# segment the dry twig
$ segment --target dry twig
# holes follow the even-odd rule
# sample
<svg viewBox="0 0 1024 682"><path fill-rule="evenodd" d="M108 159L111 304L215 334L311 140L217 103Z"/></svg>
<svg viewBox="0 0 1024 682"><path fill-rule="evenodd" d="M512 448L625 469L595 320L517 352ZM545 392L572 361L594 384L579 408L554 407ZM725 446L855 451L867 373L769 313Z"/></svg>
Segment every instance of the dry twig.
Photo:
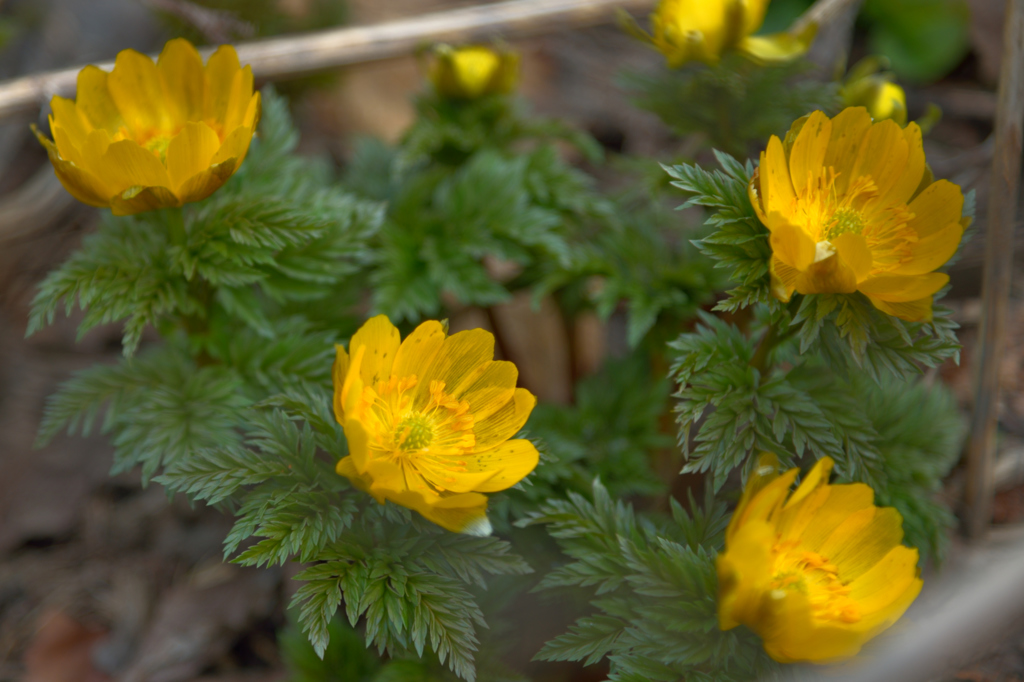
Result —
<svg viewBox="0 0 1024 682"><path fill-rule="evenodd" d="M1010 0L1007 4L1003 59L1000 76L988 221L983 286L983 309L978 370L967 460L966 510L968 535L975 539L984 535L990 524L994 491L993 477L1000 366L1006 333L1006 321L1013 261L1013 241L1017 207L1024 126L1024 0Z"/></svg>

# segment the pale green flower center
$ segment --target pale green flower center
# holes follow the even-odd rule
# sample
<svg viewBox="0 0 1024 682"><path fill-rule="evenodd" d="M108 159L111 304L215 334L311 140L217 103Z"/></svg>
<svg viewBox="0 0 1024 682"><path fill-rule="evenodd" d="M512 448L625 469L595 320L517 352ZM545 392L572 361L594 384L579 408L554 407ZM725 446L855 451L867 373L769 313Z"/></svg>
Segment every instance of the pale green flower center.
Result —
<svg viewBox="0 0 1024 682"><path fill-rule="evenodd" d="M429 447L434 439L434 426L431 420L423 414L418 412L409 414L400 421L395 430L395 437L397 448L406 453L414 452Z"/></svg>

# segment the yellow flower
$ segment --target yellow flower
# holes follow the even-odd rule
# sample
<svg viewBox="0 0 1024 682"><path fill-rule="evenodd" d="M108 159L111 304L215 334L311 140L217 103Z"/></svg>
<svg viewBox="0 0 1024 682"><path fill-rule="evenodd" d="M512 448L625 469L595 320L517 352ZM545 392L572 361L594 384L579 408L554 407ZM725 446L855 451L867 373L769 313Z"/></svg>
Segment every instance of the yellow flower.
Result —
<svg viewBox="0 0 1024 682"><path fill-rule="evenodd" d="M399 332L383 314L367 321L351 339L348 353L339 345L333 371L335 416L346 433L350 454L339 462L336 470L382 503L387 500L414 510L447 530L485 536L492 530L486 515L487 498L483 493L505 490L524 478L538 464L538 452L530 441L511 438L522 428L537 401L529 391L516 387L518 371L511 362L493 361L494 336L481 328L448 336L439 321L424 322L400 343Z"/></svg>
<svg viewBox="0 0 1024 682"><path fill-rule="evenodd" d="M787 302L795 291L802 294L863 292L879 310L911 322L931 319L933 295L950 280L946 274L934 272L954 255L968 221L962 218L963 196L959 187L945 180L934 181L926 167L920 128L913 122L903 129L891 119L874 123L865 108L848 108L832 119L817 111L794 124L784 142L773 135L749 186L750 197L759 219L768 227L773 254L770 263L773 295Z"/></svg>
<svg viewBox="0 0 1024 682"><path fill-rule="evenodd" d="M808 50L817 28L812 25L799 36L783 33L766 36L753 36L763 23L769 0L662 0L651 17L653 45L666 57L670 68L676 68L687 62L696 60L714 64L725 51L737 50L763 62L788 61L801 55Z"/></svg>
<svg viewBox="0 0 1024 682"><path fill-rule="evenodd" d="M761 637L766 651L777 662L830 662L854 656L865 643L898 620L920 592L922 584L917 572L918 551L902 545L902 518L895 509L873 506L873 490L864 484L828 485L828 478L833 462L827 457L819 461L790 496L790 488L799 470L792 469L779 477L774 456L763 455L728 526L724 551L717 559L719 587L719 625L724 631L743 623Z"/></svg>
<svg viewBox="0 0 1024 682"><path fill-rule="evenodd" d="M879 58L865 58L852 68L840 92L843 101L847 107L864 106L875 121L892 119L902 126L907 124L906 96L903 88L894 82L892 74L880 71L884 63Z"/></svg>
<svg viewBox="0 0 1024 682"><path fill-rule="evenodd" d="M518 80L519 56L516 52L505 51L499 52L483 46L470 46L455 48L446 45L442 45L435 49L435 57L430 70L430 78L437 91L443 96L458 99L473 99L490 94L506 94L512 91Z"/></svg>
<svg viewBox="0 0 1024 682"><path fill-rule="evenodd" d="M34 131L46 148L58 178L69 193L84 203L99 207L110 207L115 215L127 215L159 208L176 207L208 197L236 171L246 156L260 112L260 93L254 93L251 67L240 68L237 54L231 46L222 46L211 56L205 67L196 49L184 38L168 41L156 63L135 50L120 51L111 73L89 65L78 74L76 101L54 96L49 120L53 141Z"/></svg>

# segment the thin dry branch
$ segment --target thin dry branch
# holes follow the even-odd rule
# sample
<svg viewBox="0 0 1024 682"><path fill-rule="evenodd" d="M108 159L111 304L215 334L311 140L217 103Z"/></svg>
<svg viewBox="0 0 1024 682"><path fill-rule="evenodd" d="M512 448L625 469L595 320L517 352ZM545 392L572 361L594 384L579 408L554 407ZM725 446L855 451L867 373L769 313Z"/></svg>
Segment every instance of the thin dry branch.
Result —
<svg viewBox="0 0 1024 682"><path fill-rule="evenodd" d="M621 7L631 11L641 11L652 8L656 0L513 0L505 2L433 13L387 23L342 28L242 43L236 46L241 62L252 66L255 76L262 81L284 79L342 66L397 57L411 53L422 46L438 42L461 42L486 40L497 36L512 38L541 34L568 27L593 25L613 21L615 8ZM69 97L74 95L77 76L82 66L28 76L0 83L0 120L22 113L38 111L55 94ZM108 62L98 66L109 71L114 65Z"/></svg>
<svg viewBox="0 0 1024 682"><path fill-rule="evenodd" d="M967 462L966 510L968 535L975 539L984 535L990 525L994 490L993 479L1000 369L1006 334L1006 322L1013 262L1013 243L1024 136L1024 0L1009 0L1006 6L1003 61L1001 67L996 115L995 138L983 279L983 311L979 349L979 361Z"/></svg>

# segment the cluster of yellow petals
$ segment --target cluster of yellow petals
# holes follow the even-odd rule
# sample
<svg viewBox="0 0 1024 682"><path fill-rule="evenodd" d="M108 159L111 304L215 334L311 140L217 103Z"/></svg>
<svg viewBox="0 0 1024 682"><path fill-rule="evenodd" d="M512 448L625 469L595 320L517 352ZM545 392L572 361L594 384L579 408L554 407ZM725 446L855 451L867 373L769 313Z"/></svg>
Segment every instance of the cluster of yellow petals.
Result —
<svg viewBox="0 0 1024 682"><path fill-rule="evenodd" d="M537 401L529 391L516 387L518 372L513 363L493 360L494 336L481 328L448 335L439 321L424 322L401 342L399 332L383 314L368 320L351 339L348 352L338 345L334 370L334 410L348 441L349 455L338 462L336 471L383 503L386 499L416 511L429 520L451 531L480 535L490 534L491 526L486 516L487 498L483 493L502 491L519 482L537 466L539 455L531 441L511 438L521 430Z"/></svg>
<svg viewBox="0 0 1024 682"><path fill-rule="evenodd" d="M926 166L919 126L911 122L905 129L892 120L874 122L865 108L847 108L831 120L820 111L796 122L784 141L773 135L750 184L750 197L758 216L771 232L772 259L770 265L773 295L785 302L794 294L864 293L879 310L911 322L931 319L933 294L948 283L948 275L934 272L954 255L968 221L962 217L963 195L959 187L945 180L934 181Z"/></svg>
<svg viewBox="0 0 1024 682"><path fill-rule="evenodd" d="M789 61L805 53L813 39L816 27L812 26L799 36L783 33L766 36L753 36L762 25L770 0L662 0L651 17L652 43L665 56L670 67L676 68L690 61L717 62L726 51L736 50L763 62Z"/></svg>
<svg viewBox="0 0 1024 682"><path fill-rule="evenodd" d="M430 68L430 79L438 93L451 99L475 99L485 95L510 93L515 87L518 80L519 70L519 54L511 51L499 51L483 46L467 46L456 48L442 44L435 49L433 61Z"/></svg>
<svg viewBox="0 0 1024 682"><path fill-rule="evenodd" d="M89 65L78 74L76 101L53 96L50 123L53 142L36 131L64 188L81 202L98 207L110 207L115 215L126 215L159 208L176 207L206 198L224 184L241 165L248 150L260 113L260 93L254 92L251 67L241 68L234 48L222 45L204 64L197 50L184 38L168 41L155 64L152 59L131 49L120 52L110 73Z"/></svg>
<svg viewBox="0 0 1024 682"><path fill-rule="evenodd" d="M917 596L922 586L917 569L918 551L902 545L902 518L895 509L874 507L872 489L864 484L828 485L828 479L833 463L827 456L818 462L791 495L790 489L799 471L795 468L779 476L775 456L763 455L728 526L725 547L717 560L719 587L719 623L724 631L743 623L762 638L766 652L778 662L831 662L854 656L866 642L896 622Z"/></svg>

